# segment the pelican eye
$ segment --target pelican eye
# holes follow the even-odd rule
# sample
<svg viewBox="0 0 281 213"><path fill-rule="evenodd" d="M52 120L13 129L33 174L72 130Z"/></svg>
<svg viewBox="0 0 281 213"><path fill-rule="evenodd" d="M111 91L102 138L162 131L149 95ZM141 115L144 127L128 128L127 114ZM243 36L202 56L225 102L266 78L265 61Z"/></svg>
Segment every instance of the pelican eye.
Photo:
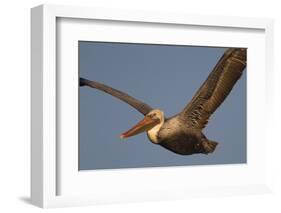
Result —
<svg viewBox="0 0 281 213"><path fill-rule="evenodd" d="M149 114L148 117L150 118L154 118L156 115L156 113L152 113L154 114Z"/></svg>
<svg viewBox="0 0 281 213"><path fill-rule="evenodd" d="M150 114L151 119L152 118L156 116L156 113L152 113L154 114Z"/></svg>

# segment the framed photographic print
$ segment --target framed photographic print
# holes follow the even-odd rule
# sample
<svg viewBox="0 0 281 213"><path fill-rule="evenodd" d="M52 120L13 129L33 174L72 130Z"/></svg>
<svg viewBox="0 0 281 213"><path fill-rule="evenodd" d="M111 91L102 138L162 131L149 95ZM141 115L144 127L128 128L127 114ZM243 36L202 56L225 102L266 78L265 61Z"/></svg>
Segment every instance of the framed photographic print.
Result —
<svg viewBox="0 0 281 213"><path fill-rule="evenodd" d="M31 156L32 180L31 195L32 203L42 207L85 205L89 204L172 199L204 196L263 193L270 192L270 173L268 165L266 148L270 142L269 129L270 119L266 111L270 111L271 105L270 92L272 88L272 20L265 19L205 16L198 16L183 14L169 14L62 6L43 5L32 9L32 139Z"/></svg>

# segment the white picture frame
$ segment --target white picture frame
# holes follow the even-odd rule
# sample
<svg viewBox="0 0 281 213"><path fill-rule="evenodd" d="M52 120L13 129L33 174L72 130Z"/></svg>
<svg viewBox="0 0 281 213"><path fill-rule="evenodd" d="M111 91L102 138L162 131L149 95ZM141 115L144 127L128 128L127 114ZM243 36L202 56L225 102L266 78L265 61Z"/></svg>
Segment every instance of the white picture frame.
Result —
<svg viewBox="0 0 281 213"><path fill-rule="evenodd" d="M32 80L32 116L31 121L32 125L31 160L31 199L32 203L43 208L48 207L86 205L100 203L107 203L150 200L163 200L167 199L214 195L246 194L270 192L270 166L267 160L268 154L262 147L268 148L270 141L270 115L261 112L269 111L272 106L271 93L273 87L272 83L273 73L273 22L269 19L264 19L233 17L223 17L196 15L156 13L137 11L129 11L68 6L42 5L31 9L31 18L32 28L31 32ZM252 55L259 57L260 66L256 67L250 58L250 68L256 68L256 75L248 75L248 82L252 82L248 88L248 108L258 104L250 113L250 132L258 132L247 137L250 143L255 140L256 146L250 146L248 152L251 161L247 166L239 165L224 167L220 166L202 167L194 169L184 167L176 168L168 167L158 168L103 171L98 173L85 172L81 175L77 175L78 169L73 164L77 159L74 141L67 152L61 158L61 152L65 150L63 144L57 145L58 137L57 125L58 115L58 90L62 81L67 82L68 78L57 79L58 57L59 44L58 39L62 19L67 20L88 20L109 21L117 28L124 23L131 23L130 26L140 23L157 26L163 26L170 31L177 27L192 26L199 27L203 30L210 29L214 31L213 35L209 32L210 38L217 36L215 31L228 32L240 31L255 32L260 32L260 36L254 36L244 40L251 46L250 51L256 47L259 53L252 51ZM149 181L145 177L150 175L157 178L165 176L171 179L177 178L180 173L183 178L177 182L182 183L186 177L193 178L195 186L167 185L160 181L156 185L150 186L153 192L147 193L146 185ZM218 173L211 177L215 180L223 171L230 176L223 176L213 185L196 186L196 176L204 176L208 173ZM81 37L85 39L91 39L91 33L74 33L71 22L66 27L70 42L74 42ZM221 39L221 44L211 39L207 40L192 41L194 45L247 45L243 43L230 43ZM101 182L105 177L107 181L124 179L124 183L115 188L111 185L112 190L107 189ZM139 187L128 183L129 177L139 178ZM254 118L259 112L259 120L266 124L266 131L261 131L264 126L258 125ZM67 58L67 52L72 53L75 48L66 42L65 49L70 51L62 51ZM133 41L150 42L144 35L138 33L139 37ZM251 98L255 88L261 95L259 99ZM172 43L168 38L164 37L156 43ZM93 178L100 181L97 185L88 185ZM120 41L128 41L129 37L119 36ZM102 40L106 34L101 34L94 40ZM96 194L87 193L88 188L92 191L96 189ZM81 32L91 25L75 30ZM70 72L70 82L71 76L75 79L75 72ZM183 44L183 40L174 42L174 44ZM255 46L255 41L260 46ZM111 173L110 178L106 174ZM109 37L104 40L111 40ZM128 185L124 186L127 180ZM197 182L201 182L200 177Z"/></svg>

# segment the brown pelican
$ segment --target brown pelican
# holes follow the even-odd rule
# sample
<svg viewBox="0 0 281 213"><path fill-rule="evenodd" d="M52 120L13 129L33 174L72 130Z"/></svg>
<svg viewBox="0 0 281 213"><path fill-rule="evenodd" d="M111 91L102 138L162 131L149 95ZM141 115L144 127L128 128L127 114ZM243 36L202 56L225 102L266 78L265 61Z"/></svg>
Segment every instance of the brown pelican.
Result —
<svg viewBox="0 0 281 213"><path fill-rule="evenodd" d="M113 96L125 102L133 107L145 116L144 119L127 131L120 135L121 138L127 138L146 131L149 139L152 143L159 145L175 153L183 155L188 155L196 153L203 153L205 154L212 153L215 149L218 143L207 138L202 131L208 122L210 117L226 98L235 84L241 76L243 71L246 66L246 49L240 48L228 48L218 62L203 84L196 93L192 99L182 111L176 115L169 118L166 118L163 111L159 109L155 109L148 105L132 97L125 93L100 83L81 78L80 79L80 86L88 86L100 90Z"/></svg>

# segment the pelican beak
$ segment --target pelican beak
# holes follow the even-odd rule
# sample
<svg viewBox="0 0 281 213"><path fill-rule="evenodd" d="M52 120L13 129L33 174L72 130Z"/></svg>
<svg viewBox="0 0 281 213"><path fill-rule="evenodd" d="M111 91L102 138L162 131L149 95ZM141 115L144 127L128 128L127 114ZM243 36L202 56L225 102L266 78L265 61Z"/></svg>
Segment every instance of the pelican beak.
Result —
<svg viewBox="0 0 281 213"><path fill-rule="evenodd" d="M160 123L160 119L153 119L147 116L146 117L130 129L126 132L122 133L120 136L120 138L127 138L149 130L155 126Z"/></svg>

